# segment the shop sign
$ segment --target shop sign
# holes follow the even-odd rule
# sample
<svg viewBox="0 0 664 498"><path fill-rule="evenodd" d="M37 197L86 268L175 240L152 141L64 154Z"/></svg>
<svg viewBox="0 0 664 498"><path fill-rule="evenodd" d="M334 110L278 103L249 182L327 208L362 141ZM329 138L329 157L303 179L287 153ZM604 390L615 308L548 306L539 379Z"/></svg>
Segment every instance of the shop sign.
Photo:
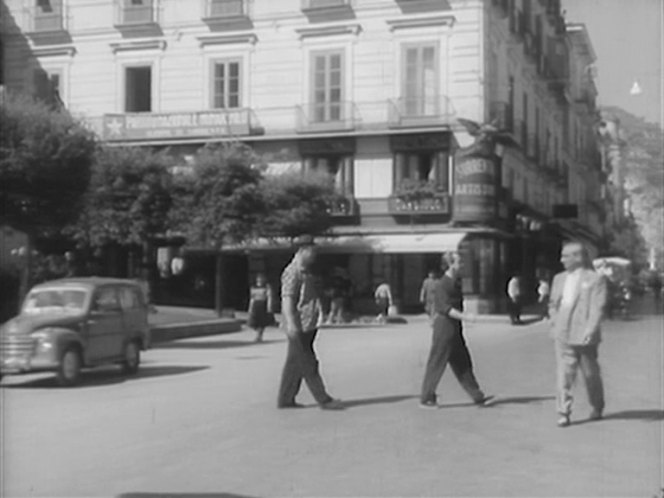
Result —
<svg viewBox="0 0 664 498"><path fill-rule="evenodd" d="M459 158L455 165L453 209L453 217L455 221L480 222L490 221L496 219L497 203L497 182L498 178L496 161L491 158L470 156Z"/></svg>
<svg viewBox="0 0 664 498"><path fill-rule="evenodd" d="M205 138L252 134L251 121L251 109L234 109L214 110L197 112L110 114L103 116L103 138L108 141L145 140L184 138Z"/></svg>

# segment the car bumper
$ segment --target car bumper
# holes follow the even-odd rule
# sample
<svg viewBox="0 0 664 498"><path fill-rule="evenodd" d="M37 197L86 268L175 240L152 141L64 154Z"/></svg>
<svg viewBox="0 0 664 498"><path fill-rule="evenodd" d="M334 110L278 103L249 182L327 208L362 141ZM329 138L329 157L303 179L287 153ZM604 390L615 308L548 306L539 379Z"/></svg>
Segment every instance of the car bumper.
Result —
<svg viewBox="0 0 664 498"><path fill-rule="evenodd" d="M3 357L0 361L0 372L4 374L21 373L56 370L58 367L58 362L52 358L40 356L11 356L9 357Z"/></svg>

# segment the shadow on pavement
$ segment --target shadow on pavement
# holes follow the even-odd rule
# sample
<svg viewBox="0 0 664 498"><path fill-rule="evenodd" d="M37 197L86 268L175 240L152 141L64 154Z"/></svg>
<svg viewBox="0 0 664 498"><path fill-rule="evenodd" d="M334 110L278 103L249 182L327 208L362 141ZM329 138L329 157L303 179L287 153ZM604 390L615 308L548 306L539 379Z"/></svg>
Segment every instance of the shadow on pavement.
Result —
<svg viewBox="0 0 664 498"><path fill-rule="evenodd" d="M379 404L384 404L395 403L411 399L417 398L417 396L411 395L395 395L391 396L387 396L371 398L360 399L350 400L344 400L343 405L347 408L351 408L355 407L372 405Z"/></svg>
<svg viewBox="0 0 664 498"><path fill-rule="evenodd" d="M253 346L259 347L268 344L282 342L281 340L265 340L259 343L249 340L242 341L236 340L197 341L180 340L180 341L158 343L153 346L153 349L221 349L238 347Z"/></svg>
<svg viewBox="0 0 664 498"><path fill-rule="evenodd" d="M659 421L664 420L664 410L650 409L652 410L627 410L608 414L604 416L604 420L632 420L655 421Z"/></svg>
<svg viewBox="0 0 664 498"><path fill-rule="evenodd" d="M506 398L496 397L495 399L486 409L499 405L516 404L526 404L539 403L545 401L555 400L555 396L524 396L520 397L504 397ZM470 401L466 402L445 404L440 404L440 408L451 408L472 407L476 406L474 402Z"/></svg>
<svg viewBox="0 0 664 498"><path fill-rule="evenodd" d="M124 493L116 496L116 498L252 498L246 495L242 495L231 493L152 493L140 492L138 493Z"/></svg>
<svg viewBox="0 0 664 498"><path fill-rule="evenodd" d="M210 367L204 366L142 366L137 374L133 375L124 375L119 368L108 368L101 370L94 370L86 371L81 374L80 384L72 389L76 389L118 384L134 380L165 376L185 374L208 369ZM55 377L46 377L19 383L1 386L5 388L19 389L24 388L59 388Z"/></svg>

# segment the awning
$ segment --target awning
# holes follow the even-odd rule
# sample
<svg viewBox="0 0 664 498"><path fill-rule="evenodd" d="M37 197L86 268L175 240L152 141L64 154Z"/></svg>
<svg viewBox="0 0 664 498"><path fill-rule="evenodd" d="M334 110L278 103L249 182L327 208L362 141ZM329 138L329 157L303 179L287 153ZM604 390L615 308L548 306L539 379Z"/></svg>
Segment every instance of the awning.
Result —
<svg viewBox="0 0 664 498"><path fill-rule="evenodd" d="M444 233L410 234L394 234L354 236L340 236L332 238L326 238L319 241L322 253L373 253L396 254L410 254L437 253L456 250L468 232L446 232Z"/></svg>
<svg viewBox="0 0 664 498"><path fill-rule="evenodd" d="M438 253L457 250L460 242L467 236L468 232L443 232L439 233L411 234L382 234L321 236L314 238L321 253L328 254L375 253L394 254L411 254ZM222 247L222 252L266 251L280 251L292 249L292 245L290 239L266 239L262 238L238 245Z"/></svg>

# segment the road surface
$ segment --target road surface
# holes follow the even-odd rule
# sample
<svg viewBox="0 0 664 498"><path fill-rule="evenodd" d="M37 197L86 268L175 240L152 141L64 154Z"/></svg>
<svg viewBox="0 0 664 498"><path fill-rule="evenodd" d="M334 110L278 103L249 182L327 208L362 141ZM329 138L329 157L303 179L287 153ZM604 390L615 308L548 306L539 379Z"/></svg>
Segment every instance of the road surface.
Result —
<svg viewBox="0 0 664 498"><path fill-rule="evenodd" d="M48 376L5 377L2 382L2 496L107 496L111 497L212 496L660 496L663 485L664 416L662 380L663 336L661 317L643 316L630 322L607 322L601 356L607 394L606 420L587 424L589 410L582 381L578 386L572 427L557 429L554 399L554 364L552 347L543 324L514 327L502 322L479 322L468 327L466 335L483 389L500 397L495 407L482 409L471 405L449 371L438 389L443 409L431 411L418 409L417 395L431 336L424 319L411 319L408 325L321 330L318 348L324 377L332 394L349 402L344 412L325 412L313 406L300 410L278 411L274 405L285 348L283 337L276 329L269 329L266 344L252 345L250 332L193 339L164 344L146 354L140 375L126 379L114 367L88 373L81 388L56 389ZM299 401L312 405L311 396L304 390Z"/></svg>

